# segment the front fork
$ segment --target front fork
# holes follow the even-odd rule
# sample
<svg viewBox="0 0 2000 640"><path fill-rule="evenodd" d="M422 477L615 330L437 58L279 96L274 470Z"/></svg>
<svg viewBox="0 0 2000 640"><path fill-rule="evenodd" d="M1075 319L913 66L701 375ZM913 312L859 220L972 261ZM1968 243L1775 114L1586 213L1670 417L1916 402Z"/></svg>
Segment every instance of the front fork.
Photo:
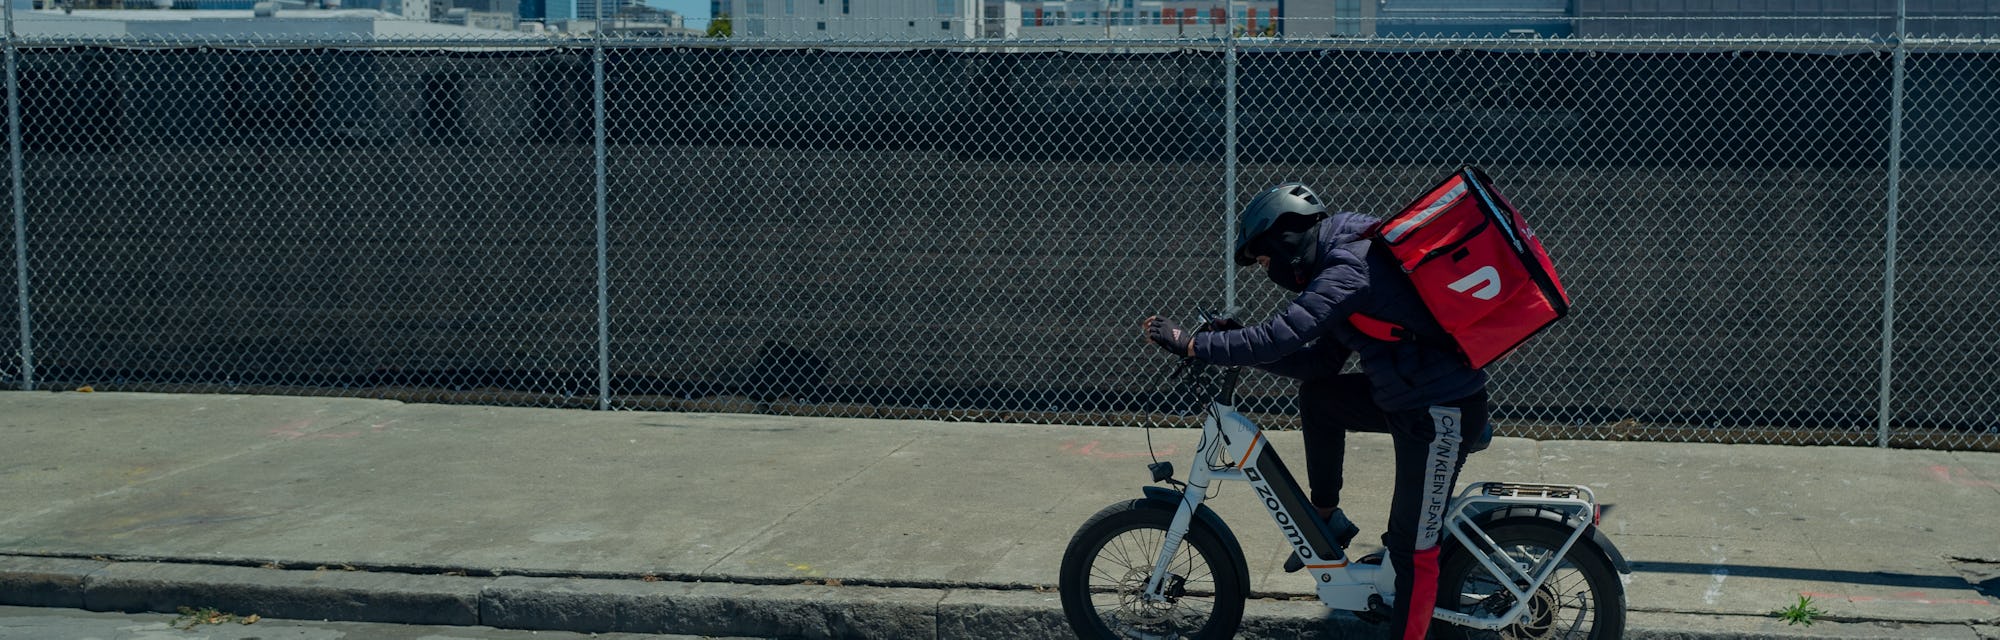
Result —
<svg viewBox="0 0 2000 640"><path fill-rule="evenodd" d="M1233 439L1224 435L1224 427L1217 416L1232 416L1243 425L1230 424L1238 431L1250 424L1227 405L1216 404L1204 420L1202 440L1197 448L1195 463L1189 471L1189 479L1181 494L1182 498L1165 534L1165 541L1140 598L1148 602L1168 602L1170 567L1184 541L1195 514L1207 497L1212 482L1229 479L1243 479L1242 471L1231 469L1218 470L1216 462L1242 451L1238 458L1247 459L1249 451L1262 439L1255 437L1255 427L1248 429L1250 438L1241 433Z"/></svg>
<svg viewBox="0 0 2000 640"><path fill-rule="evenodd" d="M1165 602L1169 600L1167 592L1170 565L1184 541L1186 533L1191 525L1193 514L1205 497L1205 491L1198 493L1184 492L1182 502L1170 524L1165 536L1165 540L1145 588L1141 595L1142 599L1148 602Z"/></svg>

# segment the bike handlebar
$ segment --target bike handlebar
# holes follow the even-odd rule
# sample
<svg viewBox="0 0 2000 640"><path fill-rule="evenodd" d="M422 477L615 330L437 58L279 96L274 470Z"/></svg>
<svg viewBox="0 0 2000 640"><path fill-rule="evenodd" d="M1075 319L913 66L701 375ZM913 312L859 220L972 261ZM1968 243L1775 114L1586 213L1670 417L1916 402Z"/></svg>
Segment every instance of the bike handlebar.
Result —
<svg viewBox="0 0 2000 640"><path fill-rule="evenodd" d="M1213 385L1206 389L1213 402L1224 405L1234 406L1236 388L1240 381L1240 367L1235 366L1221 367L1220 376L1212 375L1209 370L1216 366L1196 357L1184 356L1180 365L1183 384ZM1195 330L1196 333L1241 328L1241 324L1228 316L1212 311L1196 312L1201 321Z"/></svg>

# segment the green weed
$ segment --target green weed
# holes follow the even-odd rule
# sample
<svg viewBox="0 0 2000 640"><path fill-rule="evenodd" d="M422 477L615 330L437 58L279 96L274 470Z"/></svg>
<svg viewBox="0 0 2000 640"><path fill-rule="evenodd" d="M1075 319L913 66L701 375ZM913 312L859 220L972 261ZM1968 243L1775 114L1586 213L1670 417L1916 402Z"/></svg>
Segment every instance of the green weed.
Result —
<svg viewBox="0 0 2000 640"><path fill-rule="evenodd" d="M1812 625L1817 617L1826 613L1825 611L1815 607L1812 598L1801 594L1797 603L1773 611L1772 614L1787 622L1788 626L1803 624L1807 626Z"/></svg>

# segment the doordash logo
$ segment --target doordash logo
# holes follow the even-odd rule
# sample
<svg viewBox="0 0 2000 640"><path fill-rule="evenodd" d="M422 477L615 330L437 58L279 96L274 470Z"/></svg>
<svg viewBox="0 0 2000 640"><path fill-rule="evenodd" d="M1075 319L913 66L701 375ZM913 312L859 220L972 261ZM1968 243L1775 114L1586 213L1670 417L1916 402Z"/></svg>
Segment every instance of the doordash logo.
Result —
<svg viewBox="0 0 2000 640"><path fill-rule="evenodd" d="M1462 278L1448 285L1453 291L1463 293L1469 292L1472 297L1481 300L1493 300L1500 292L1502 287L1500 277L1496 269L1492 266L1485 266Z"/></svg>

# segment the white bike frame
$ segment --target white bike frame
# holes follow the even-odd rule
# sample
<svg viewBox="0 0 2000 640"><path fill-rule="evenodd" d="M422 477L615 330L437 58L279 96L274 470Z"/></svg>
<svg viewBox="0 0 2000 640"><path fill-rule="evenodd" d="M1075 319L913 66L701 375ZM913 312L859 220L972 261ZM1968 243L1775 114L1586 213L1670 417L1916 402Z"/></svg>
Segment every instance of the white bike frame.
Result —
<svg viewBox="0 0 2000 640"><path fill-rule="evenodd" d="M1247 481L1316 582L1318 598L1329 608L1354 611L1370 610L1370 596L1379 596L1385 605L1394 603L1394 572L1389 563L1362 564L1349 561L1274 450L1270 448L1257 426L1228 404L1211 403L1183 499L1171 523L1142 598L1163 601L1169 562L1178 552L1196 511L1209 495L1209 488L1217 481L1238 480ZM1589 523L1597 513L1593 493L1583 486L1498 483L1474 483L1452 499L1445 518L1448 530L1488 573L1515 597L1514 607L1499 616L1474 616L1438 608L1433 617L1463 627L1496 630L1512 624L1526 612L1535 591L1548 579L1587 528L1575 525L1560 549L1526 567L1503 555L1474 518L1495 508L1524 505L1553 511Z"/></svg>

